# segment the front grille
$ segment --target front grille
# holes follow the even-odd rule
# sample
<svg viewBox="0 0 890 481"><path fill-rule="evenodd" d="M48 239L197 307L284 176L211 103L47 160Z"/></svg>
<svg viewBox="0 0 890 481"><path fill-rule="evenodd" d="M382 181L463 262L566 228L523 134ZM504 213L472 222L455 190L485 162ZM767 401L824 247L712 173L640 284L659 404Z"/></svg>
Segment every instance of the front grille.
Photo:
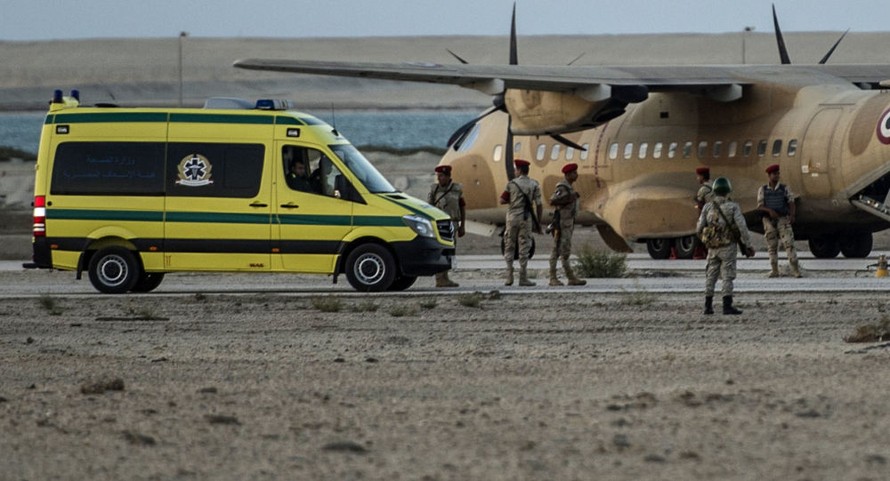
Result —
<svg viewBox="0 0 890 481"><path fill-rule="evenodd" d="M440 220L436 222L439 235L443 240L450 241L454 241L454 228L453 223L449 220Z"/></svg>

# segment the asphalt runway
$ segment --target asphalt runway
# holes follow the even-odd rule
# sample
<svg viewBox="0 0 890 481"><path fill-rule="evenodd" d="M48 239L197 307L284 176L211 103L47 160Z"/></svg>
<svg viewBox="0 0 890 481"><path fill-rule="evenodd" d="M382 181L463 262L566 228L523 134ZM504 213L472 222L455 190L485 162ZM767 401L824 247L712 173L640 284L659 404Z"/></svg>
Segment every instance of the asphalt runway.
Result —
<svg viewBox="0 0 890 481"><path fill-rule="evenodd" d="M460 288L435 289L432 278L421 278L409 291L372 294L402 296L450 295L454 293L497 290L505 295L523 295L535 292L580 292L601 293L644 292L661 293L695 293L703 290L705 260L652 260L647 254L632 254L627 257L628 276L623 278L587 279L587 285L578 287L548 287L546 277L547 259L533 259L530 263L531 276L538 285L534 287L503 286L501 277L504 266L502 258L494 255L460 256L452 278L460 283ZM806 251L800 254L804 277L799 279L788 277L766 278L769 268L768 259L760 252L760 257L739 260L735 290L740 293L773 292L869 292L890 290L890 277L876 278L873 265L877 259L815 259ZM323 293L367 295L353 291L344 276L340 276L337 284L333 284L330 277L292 274L175 273L167 275L161 286L152 293L136 295L214 293L275 293L299 295L316 295ZM82 280L76 280L74 272L24 269L21 261L0 261L0 297L26 297L46 295L102 296L92 287L85 273ZM788 265L782 258L780 265Z"/></svg>

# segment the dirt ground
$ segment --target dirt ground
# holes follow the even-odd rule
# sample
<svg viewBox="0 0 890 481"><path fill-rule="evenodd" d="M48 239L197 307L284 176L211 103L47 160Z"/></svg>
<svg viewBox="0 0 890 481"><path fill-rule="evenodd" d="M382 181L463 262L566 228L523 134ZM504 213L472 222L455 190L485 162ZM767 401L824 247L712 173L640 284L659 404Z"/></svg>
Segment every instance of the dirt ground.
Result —
<svg viewBox="0 0 890 481"><path fill-rule="evenodd" d="M482 294L374 296L351 294L301 296L293 294L96 296L0 298L0 480L189 480L397 480L639 479L728 480L886 480L890 418L886 406L890 342L851 344L843 340L861 326L887 323L890 303L865 293L742 296L743 316L702 316L699 295L665 295L637 292L607 295L537 293L533 296L492 292ZM17 282L19 273L0 273L1 282Z"/></svg>

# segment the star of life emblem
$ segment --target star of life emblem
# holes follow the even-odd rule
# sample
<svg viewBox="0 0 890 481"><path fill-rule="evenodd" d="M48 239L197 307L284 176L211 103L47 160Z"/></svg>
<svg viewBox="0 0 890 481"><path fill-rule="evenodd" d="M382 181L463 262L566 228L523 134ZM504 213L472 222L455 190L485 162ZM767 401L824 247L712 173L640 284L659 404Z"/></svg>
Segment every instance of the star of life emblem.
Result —
<svg viewBox="0 0 890 481"><path fill-rule="evenodd" d="M214 180L210 180L211 176L212 166L210 162L205 156L198 154L191 154L184 157L180 162L178 168L178 179L176 184L192 187L210 185Z"/></svg>

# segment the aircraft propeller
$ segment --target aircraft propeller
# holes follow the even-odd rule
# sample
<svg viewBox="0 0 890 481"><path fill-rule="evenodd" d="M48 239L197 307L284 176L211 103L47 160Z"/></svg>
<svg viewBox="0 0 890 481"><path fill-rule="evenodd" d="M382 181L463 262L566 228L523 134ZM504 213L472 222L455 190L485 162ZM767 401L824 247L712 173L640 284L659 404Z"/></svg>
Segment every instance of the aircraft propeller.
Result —
<svg viewBox="0 0 890 481"><path fill-rule="evenodd" d="M772 12L775 32L780 58L781 64L791 65L792 64L779 24L774 3L772 6ZM825 64L834 52L849 31L849 29L843 33L819 62L819 64Z"/></svg>

